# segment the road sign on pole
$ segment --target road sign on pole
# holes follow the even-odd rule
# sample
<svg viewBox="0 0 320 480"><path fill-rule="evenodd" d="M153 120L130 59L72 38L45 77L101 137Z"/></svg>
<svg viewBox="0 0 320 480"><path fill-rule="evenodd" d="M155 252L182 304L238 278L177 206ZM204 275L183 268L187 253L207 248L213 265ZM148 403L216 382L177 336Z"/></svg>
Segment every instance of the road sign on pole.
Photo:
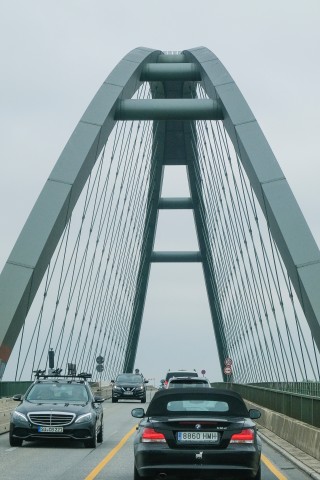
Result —
<svg viewBox="0 0 320 480"><path fill-rule="evenodd" d="M232 370L231 366L226 366L223 371L225 375L230 375L232 374Z"/></svg>
<svg viewBox="0 0 320 480"><path fill-rule="evenodd" d="M225 365L227 366L231 366L233 363L232 359L229 357L227 357L224 362Z"/></svg>

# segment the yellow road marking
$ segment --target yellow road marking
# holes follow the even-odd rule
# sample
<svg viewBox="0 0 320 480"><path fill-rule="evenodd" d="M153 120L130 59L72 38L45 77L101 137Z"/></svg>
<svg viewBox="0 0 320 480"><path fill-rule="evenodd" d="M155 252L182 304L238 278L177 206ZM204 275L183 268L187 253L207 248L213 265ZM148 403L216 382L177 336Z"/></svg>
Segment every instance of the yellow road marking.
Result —
<svg viewBox="0 0 320 480"><path fill-rule="evenodd" d="M285 476L276 468L266 456L262 454L261 457L261 458L263 462L272 473L276 476L278 480L288 480L286 476Z"/></svg>
<svg viewBox="0 0 320 480"><path fill-rule="evenodd" d="M115 455L123 446L136 430L136 426L134 426L110 452L89 474L85 479L86 480L93 480L101 471L106 465Z"/></svg>

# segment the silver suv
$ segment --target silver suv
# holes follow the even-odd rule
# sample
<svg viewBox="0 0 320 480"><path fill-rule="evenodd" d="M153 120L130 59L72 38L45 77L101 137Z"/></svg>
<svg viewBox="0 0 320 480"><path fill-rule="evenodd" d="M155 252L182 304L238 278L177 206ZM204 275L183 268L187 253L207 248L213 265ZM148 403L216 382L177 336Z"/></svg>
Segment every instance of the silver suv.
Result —
<svg viewBox="0 0 320 480"><path fill-rule="evenodd" d="M167 388L169 379L171 378L176 377L198 377L198 373L194 370L177 370L173 371L169 370L166 375L164 382L164 387Z"/></svg>
<svg viewBox="0 0 320 480"><path fill-rule="evenodd" d="M173 377L169 379L167 387L168 389L175 388L194 387L198 387L211 388L211 385L208 379L203 377L197 377L191 376L193 377Z"/></svg>

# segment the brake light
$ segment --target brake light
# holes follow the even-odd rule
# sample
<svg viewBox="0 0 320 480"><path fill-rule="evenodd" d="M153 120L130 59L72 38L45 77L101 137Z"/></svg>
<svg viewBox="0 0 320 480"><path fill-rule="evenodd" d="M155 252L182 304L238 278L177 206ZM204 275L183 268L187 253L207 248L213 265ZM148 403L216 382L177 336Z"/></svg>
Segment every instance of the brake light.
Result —
<svg viewBox="0 0 320 480"><path fill-rule="evenodd" d="M166 442L166 440L163 434L158 432L157 432L152 428L145 427L143 430L142 435L142 442Z"/></svg>
<svg viewBox="0 0 320 480"><path fill-rule="evenodd" d="M233 434L231 438L230 443L241 443L252 444L254 441L254 430L252 429L245 429L240 432L241 433Z"/></svg>

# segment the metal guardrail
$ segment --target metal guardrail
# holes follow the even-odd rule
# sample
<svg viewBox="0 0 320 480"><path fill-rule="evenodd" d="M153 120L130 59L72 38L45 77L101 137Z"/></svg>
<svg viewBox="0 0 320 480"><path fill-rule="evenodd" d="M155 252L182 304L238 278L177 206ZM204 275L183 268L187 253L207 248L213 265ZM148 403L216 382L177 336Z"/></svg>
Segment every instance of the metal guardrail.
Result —
<svg viewBox="0 0 320 480"><path fill-rule="evenodd" d="M257 386L231 383L213 383L212 386L219 388L226 388L238 392L243 398L256 404L295 419L306 423L315 427L320 428L320 397L299 394Z"/></svg>
<svg viewBox="0 0 320 480"><path fill-rule="evenodd" d="M5 382L0 382L0 398L7 397L11 397L16 394L24 394L29 387L33 382L31 381L23 381L19 382L11 381L7 381Z"/></svg>
<svg viewBox="0 0 320 480"><path fill-rule="evenodd" d="M320 397L320 382L314 382L309 381L305 382L271 382L255 383L251 383L250 385L259 387L268 388L273 390L277 390L294 393L301 395Z"/></svg>

